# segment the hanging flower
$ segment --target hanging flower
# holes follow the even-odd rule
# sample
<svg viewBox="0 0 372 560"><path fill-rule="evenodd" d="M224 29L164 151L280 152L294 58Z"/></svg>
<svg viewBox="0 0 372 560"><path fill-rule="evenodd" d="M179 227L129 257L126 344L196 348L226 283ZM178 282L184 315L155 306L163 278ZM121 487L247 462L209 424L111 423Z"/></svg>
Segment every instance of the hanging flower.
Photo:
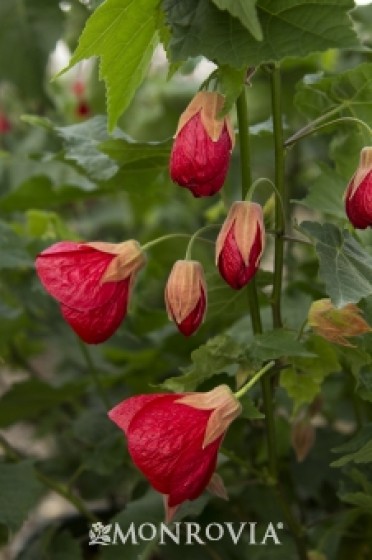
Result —
<svg viewBox="0 0 372 560"><path fill-rule="evenodd" d="M202 197L214 195L221 189L227 173L232 149L234 144L234 134L228 115L219 120L218 115L224 105L224 97L216 92L208 92L204 91L197 93L180 118L170 159L170 173L172 180L181 186L189 189L195 197Z"/></svg>
<svg viewBox="0 0 372 560"><path fill-rule="evenodd" d="M256 274L265 245L263 215L261 206L255 203L247 202L235 202L231 207L224 223L217 238L216 245L216 264L218 267L221 275L230 286L235 289L240 289L250 281L252 277Z"/></svg>
<svg viewBox="0 0 372 560"><path fill-rule="evenodd" d="M45 250L36 258L36 270L41 281L46 290L60 303L62 315L83 341L92 344L101 343L110 337L120 325L126 314L131 291L137 272L145 265L145 258L138 243L134 239L117 244L113 244L101 242L83 243L71 242L58 242Z"/></svg>
<svg viewBox="0 0 372 560"><path fill-rule="evenodd" d="M110 411L109 416L124 432L128 440L128 449L134 463L142 472L156 490L164 495L167 520L171 519L179 505L186 500L196 500L206 487L221 497L227 497L221 478L215 472L218 451L224 436L230 424L241 413L241 405L226 385L221 385L208 392L204 393L174 394L152 394L135 396L121 402Z"/></svg>
<svg viewBox="0 0 372 560"><path fill-rule="evenodd" d="M361 152L359 165L346 190L345 197L345 207L348 218L355 228L361 229L365 229L372 226L372 147L365 147Z"/></svg>
<svg viewBox="0 0 372 560"><path fill-rule="evenodd" d="M184 260L177 260L173 267L167 282L165 290L165 301L169 319L175 321L180 332L186 336L189 336L197 330L203 320L205 314L207 298L207 289L203 269L200 263L196 261Z"/></svg>

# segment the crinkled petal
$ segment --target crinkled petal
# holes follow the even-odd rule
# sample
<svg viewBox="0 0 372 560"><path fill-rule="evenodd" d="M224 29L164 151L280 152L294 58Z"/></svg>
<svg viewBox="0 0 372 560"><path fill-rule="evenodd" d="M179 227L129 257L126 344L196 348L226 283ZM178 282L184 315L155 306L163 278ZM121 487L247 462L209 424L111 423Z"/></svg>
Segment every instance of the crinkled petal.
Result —
<svg viewBox="0 0 372 560"><path fill-rule="evenodd" d="M262 249L261 237L259 227L257 227L255 239L250 251L248 267L246 266L241 255L236 242L234 234L234 224L227 235L222 249L219 256L218 265L221 275L230 286L235 289L240 289L248 283L255 274L257 270L257 261L261 253Z"/></svg>
<svg viewBox="0 0 372 560"><path fill-rule="evenodd" d="M61 305L62 314L64 318L78 335L81 339L90 344L97 344L103 342L109 338L117 329L126 315L128 303L128 298L130 279L125 280L114 284L115 290L110 300L100 307L81 311L62 304Z"/></svg>
<svg viewBox="0 0 372 560"><path fill-rule="evenodd" d="M211 411L197 409L173 402L184 395L168 395L151 401L135 414L127 429L128 439L128 448L134 462L147 478L155 489L164 494L169 494L170 487L175 468L181 455L187 449L193 450L195 455L203 455L202 446L206 427Z"/></svg>
<svg viewBox="0 0 372 560"><path fill-rule="evenodd" d="M196 197L212 195L219 191L223 184L228 170L231 148L231 139L225 124L219 139L215 142L210 138L205 130L198 113L188 121L176 137L172 150L170 162L170 172L172 180L180 185L190 189Z"/></svg>
<svg viewBox="0 0 372 560"><path fill-rule="evenodd" d="M176 506L186 500L193 500L200 496L209 483L216 467L218 450L224 436L221 436L202 450L190 442L189 446L181 453L178 460L173 469L170 482L168 505L171 507Z"/></svg>
<svg viewBox="0 0 372 560"><path fill-rule="evenodd" d="M203 320L205 312L206 306L206 299L204 291L201 285L200 290L200 297L195 307L185 319L181 323L177 324L177 326L181 333L185 336L189 336L195 332L198 328Z"/></svg>
<svg viewBox="0 0 372 560"><path fill-rule="evenodd" d="M124 400L109 411L108 415L111 420L127 434L127 431L130 423L136 414L146 405L160 397L169 396L168 394L147 394L134 396Z"/></svg>
<svg viewBox="0 0 372 560"><path fill-rule="evenodd" d="M76 310L86 310L100 307L113 298L116 291L116 282L109 282L101 285L100 281L105 271L115 256L111 254L98 251L82 243L60 242L42 252L36 259L36 270L43 285L50 294L61 303Z"/></svg>

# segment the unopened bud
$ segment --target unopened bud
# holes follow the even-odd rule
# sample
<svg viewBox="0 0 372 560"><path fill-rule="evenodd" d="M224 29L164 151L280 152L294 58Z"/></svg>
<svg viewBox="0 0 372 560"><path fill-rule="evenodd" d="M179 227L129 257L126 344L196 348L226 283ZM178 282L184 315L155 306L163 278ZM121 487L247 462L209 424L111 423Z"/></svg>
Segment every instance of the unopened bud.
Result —
<svg viewBox="0 0 372 560"><path fill-rule="evenodd" d="M372 226L372 147L365 147L361 152L359 165L346 190L345 197L345 207L348 218L355 228L361 229L365 229Z"/></svg>

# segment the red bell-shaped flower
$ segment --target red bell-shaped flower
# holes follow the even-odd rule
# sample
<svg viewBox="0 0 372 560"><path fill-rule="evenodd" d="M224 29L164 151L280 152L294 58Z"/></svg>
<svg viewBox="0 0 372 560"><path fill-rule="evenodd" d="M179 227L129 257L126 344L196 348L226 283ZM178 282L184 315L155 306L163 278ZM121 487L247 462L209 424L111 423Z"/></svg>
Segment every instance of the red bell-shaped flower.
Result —
<svg viewBox="0 0 372 560"><path fill-rule="evenodd" d="M41 281L46 290L60 303L62 315L83 341L92 344L101 343L110 337L120 325L126 314L128 302L135 277L138 271L145 263L145 258L138 243L134 239L118 244L113 244L101 242L83 243L69 242L58 242L39 254L36 260L36 270Z"/></svg>
<svg viewBox="0 0 372 560"><path fill-rule="evenodd" d="M355 228L361 229L365 229L372 226L372 147L366 147L361 152L359 167L350 181L345 194L345 205L348 218Z"/></svg>
<svg viewBox="0 0 372 560"><path fill-rule="evenodd" d="M234 134L228 115L220 119L216 118L224 105L224 97L216 92L208 92L204 91L197 93L180 118L170 158L170 173L172 180L181 186L189 189L195 197L202 197L214 195L221 189L227 173L232 149L234 144Z"/></svg>
<svg viewBox="0 0 372 560"><path fill-rule="evenodd" d="M241 412L241 405L226 385L221 385L206 393L172 394L154 394L134 396L120 403L109 412L109 416L126 434L128 441L128 449L133 461L157 491L165 495L166 515L168 521L182 502L197 499L206 487L222 497L227 497L222 481L215 473L218 451L226 431L231 423Z"/></svg>
<svg viewBox="0 0 372 560"><path fill-rule="evenodd" d="M189 336L197 330L203 320L205 314L207 298L207 289L203 269L200 263L196 261L182 260L177 260L173 267L167 282L165 290L165 301L168 314L170 320L174 320L180 332L186 336Z"/></svg>
<svg viewBox="0 0 372 560"><path fill-rule="evenodd" d="M264 248L265 242L263 215L261 206L255 203L247 202L235 202L231 207L227 217L221 229L216 242L216 263L222 276L229 285L235 289L240 289L248 283L257 271Z"/></svg>

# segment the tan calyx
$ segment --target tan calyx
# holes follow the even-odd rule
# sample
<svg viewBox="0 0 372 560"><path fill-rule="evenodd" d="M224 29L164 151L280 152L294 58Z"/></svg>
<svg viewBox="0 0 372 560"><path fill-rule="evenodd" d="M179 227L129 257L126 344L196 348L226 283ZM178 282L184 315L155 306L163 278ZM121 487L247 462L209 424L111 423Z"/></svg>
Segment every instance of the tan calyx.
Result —
<svg viewBox="0 0 372 560"><path fill-rule="evenodd" d="M359 186L369 172L372 171L372 147L366 147L361 150L359 166L350 181L345 194L350 199L353 197Z"/></svg>
<svg viewBox="0 0 372 560"><path fill-rule="evenodd" d="M201 264L197 261L179 260L174 263L165 288L165 302L169 320L175 320L178 325L194 310L200 299L201 295L201 290L203 290L205 298L207 298L207 288L203 269Z"/></svg>
<svg viewBox="0 0 372 560"><path fill-rule="evenodd" d="M111 261L101 279L101 283L112 282L118 282L129 277L133 278L138 271L146 264L146 258L140 247L139 243L133 239L117 244L101 242L95 242L87 243L88 246L99 251L115 255L115 258Z"/></svg>
<svg viewBox="0 0 372 560"><path fill-rule="evenodd" d="M207 486L207 490L214 495L227 501L229 500L228 495L222 478L218 473L214 473L211 478L209 483Z"/></svg>
<svg viewBox="0 0 372 560"><path fill-rule="evenodd" d="M261 251L254 264L258 266L260 260L265 247L264 225L262 207L258 204L244 201L234 202L230 209L227 217L223 224L216 241L216 265L218 265L219 257L224 245L227 236L231 228L234 227L234 235L236 243L245 265L248 266L250 258L251 249L254 243L258 226L261 238Z"/></svg>
<svg viewBox="0 0 372 560"><path fill-rule="evenodd" d="M177 403L187 405L200 410L214 410L208 420L202 446L204 448L225 433L232 421L240 415L242 408L239 401L233 394L227 385L220 385L208 392L204 393L191 393L175 401Z"/></svg>
<svg viewBox="0 0 372 560"><path fill-rule="evenodd" d="M188 121L198 113L200 112L200 117L205 130L213 142L218 141L225 125L231 140L231 150L235 145L235 134L232 126L230 117L227 115L218 119L218 115L222 109L225 101L225 97L217 92L202 91L197 93L180 117L175 135L176 137Z"/></svg>
<svg viewBox="0 0 372 560"><path fill-rule="evenodd" d="M335 308L330 299L326 298L313 302L309 310L308 317L309 324L317 334L329 341L343 346L354 347L346 338L364 334L372 331L372 329L361 315L362 311L354 304L348 304L341 308Z"/></svg>

